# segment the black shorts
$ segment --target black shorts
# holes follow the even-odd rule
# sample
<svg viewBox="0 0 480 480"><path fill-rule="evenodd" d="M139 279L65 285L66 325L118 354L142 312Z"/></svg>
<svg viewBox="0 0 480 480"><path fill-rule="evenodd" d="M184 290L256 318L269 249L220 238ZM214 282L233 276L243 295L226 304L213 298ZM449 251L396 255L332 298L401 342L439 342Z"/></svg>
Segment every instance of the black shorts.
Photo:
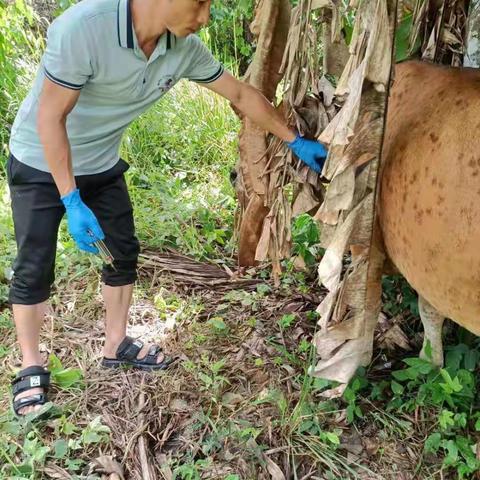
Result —
<svg viewBox="0 0 480 480"><path fill-rule="evenodd" d="M29 305L40 303L48 299L54 279L54 272L58 229L65 210L58 191L51 174L30 167L10 156L7 165L7 174L10 191L17 250L17 257L13 266L14 272L9 295L9 303ZM119 286L131 284L137 279L136 271L139 248L139 243L135 235L132 206L124 177L128 164L120 159L114 167L102 173L75 177L83 201L95 214L105 234L105 243L115 259L113 268L104 264L102 272L102 280L106 285Z"/></svg>

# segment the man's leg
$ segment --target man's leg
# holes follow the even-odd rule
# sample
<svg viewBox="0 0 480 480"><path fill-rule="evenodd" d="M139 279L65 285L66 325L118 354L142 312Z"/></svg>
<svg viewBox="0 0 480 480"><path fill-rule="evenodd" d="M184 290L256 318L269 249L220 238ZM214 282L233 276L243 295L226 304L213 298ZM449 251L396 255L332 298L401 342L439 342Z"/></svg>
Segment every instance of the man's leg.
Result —
<svg viewBox="0 0 480 480"><path fill-rule="evenodd" d="M8 299L12 305L15 326L22 357L22 369L35 365L42 366L43 362L39 350L39 337L44 318L46 301L50 294L50 287L53 282L56 245L59 225L64 212L57 189L49 174L31 168L10 157L7 167L13 217L17 247L17 257L13 267L14 273ZM15 401L44 391L40 388L33 388L15 396ZM40 408L40 406L28 406L18 411L22 415Z"/></svg>
<svg viewBox="0 0 480 480"><path fill-rule="evenodd" d="M42 365L42 360L39 348L39 342L40 330L44 319L46 303L43 302L35 305L24 305L16 304L12 305L14 320L16 327L17 338L20 348L22 356L22 369L26 368L33 365ZM37 392L28 392L31 394Z"/></svg>
<svg viewBox="0 0 480 480"><path fill-rule="evenodd" d="M103 287L102 291L106 309L106 322L104 356L111 359L116 358L116 351L121 342L125 338L134 283L137 277L136 273L139 245L135 232L132 207L123 173L126 169L124 161L120 161L113 170L117 174L105 172L91 179L85 179L86 184L83 192L81 187L83 180L79 176L79 183L83 199L95 214L105 235L105 243L114 258L114 268L105 265L102 273ZM145 344L136 357L143 358L148 352L151 345ZM165 357L160 353L156 362L161 363Z"/></svg>
<svg viewBox="0 0 480 480"><path fill-rule="evenodd" d="M105 335L104 356L108 358L115 358L117 348L126 335L127 331L128 315L132 297L133 289L133 284L115 287L104 284L102 290L106 310L105 327Z"/></svg>
<svg viewBox="0 0 480 480"><path fill-rule="evenodd" d="M22 357L22 370L33 365L42 365L43 361L39 349L39 342L40 330L43 323L45 312L45 302L34 305L22 305L16 304L12 305L13 314L17 337ZM15 396L15 400L27 397L44 392L42 388L32 388ZM24 415L41 408L41 404L36 406L28 406L19 410L19 415Z"/></svg>

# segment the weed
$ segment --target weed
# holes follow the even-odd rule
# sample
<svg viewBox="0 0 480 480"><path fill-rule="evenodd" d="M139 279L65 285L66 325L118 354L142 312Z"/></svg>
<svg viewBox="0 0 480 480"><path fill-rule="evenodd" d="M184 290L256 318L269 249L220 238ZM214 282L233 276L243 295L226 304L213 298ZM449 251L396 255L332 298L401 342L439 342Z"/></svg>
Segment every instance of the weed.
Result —
<svg viewBox="0 0 480 480"><path fill-rule="evenodd" d="M324 254L324 249L319 246L320 238L319 228L317 223L309 214L302 214L295 218L292 225L292 232L293 246L292 250L293 254L301 256L308 266L312 266L318 263L319 257Z"/></svg>
<svg viewBox="0 0 480 480"><path fill-rule="evenodd" d="M405 279L400 275L394 275L392 276L384 276L382 280L383 298L383 310L391 316L395 316L403 311L408 310L415 316L419 317L418 302L418 296Z"/></svg>

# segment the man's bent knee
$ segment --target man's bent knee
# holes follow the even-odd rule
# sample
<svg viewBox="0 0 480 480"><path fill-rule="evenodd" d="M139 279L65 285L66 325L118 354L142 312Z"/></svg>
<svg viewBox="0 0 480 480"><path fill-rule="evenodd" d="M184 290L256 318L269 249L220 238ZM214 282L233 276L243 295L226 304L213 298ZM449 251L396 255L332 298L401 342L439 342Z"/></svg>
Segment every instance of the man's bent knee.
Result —
<svg viewBox="0 0 480 480"><path fill-rule="evenodd" d="M137 259L133 260L114 260L113 267L108 265L103 267L102 278L103 283L109 286L122 286L135 283L137 276Z"/></svg>
<svg viewBox="0 0 480 480"><path fill-rule="evenodd" d="M51 290L51 282L44 282L38 279L29 278L28 280L22 278L14 275L10 289L8 299L10 304L33 305L44 302L49 298Z"/></svg>

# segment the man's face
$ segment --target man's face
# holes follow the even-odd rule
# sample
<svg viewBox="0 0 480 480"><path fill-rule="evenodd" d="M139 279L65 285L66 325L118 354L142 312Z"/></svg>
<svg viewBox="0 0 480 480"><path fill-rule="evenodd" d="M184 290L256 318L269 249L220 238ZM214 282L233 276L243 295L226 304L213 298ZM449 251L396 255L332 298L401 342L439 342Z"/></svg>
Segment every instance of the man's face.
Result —
<svg viewBox="0 0 480 480"><path fill-rule="evenodd" d="M166 20L166 26L176 37L185 37L200 30L203 26L207 25L210 17L211 0L170 0L165 4L167 5Z"/></svg>

